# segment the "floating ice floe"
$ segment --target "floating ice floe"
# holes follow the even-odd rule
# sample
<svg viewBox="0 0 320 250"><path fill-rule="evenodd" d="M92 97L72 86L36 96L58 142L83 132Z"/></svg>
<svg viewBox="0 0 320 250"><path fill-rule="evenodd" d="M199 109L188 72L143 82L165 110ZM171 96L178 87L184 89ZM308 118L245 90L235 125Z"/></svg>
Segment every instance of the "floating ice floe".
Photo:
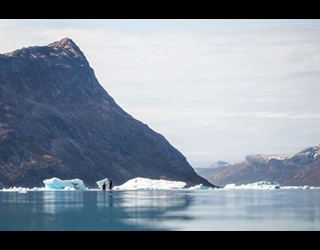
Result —
<svg viewBox="0 0 320 250"><path fill-rule="evenodd" d="M303 186L281 186L276 182L259 181L254 183L244 184L238 186L234 184L229 184L224 187L224 189L263 189L267 190L288 189L319 189L320 187L311 187L307 185Z"/></svg>
<svg viewBox="0 0 320 250"><path fill-rule="evenodd" d="M112 189L121 190L171 190L192 189L192 190L199 189L213 189L210 187L205 186L202 184L200 184L192 187L188 186L185 182L179 181L172 181L161 179L151 179L147 178L137 177L126 182L120 186L116 186Z"/></svg>
<svg viewBox="0 0 320 250"><path fill-rule="evenodd" d="M99 189L102 189L102 184L105 183L107 184L109 182L108 178L105 178L96 182L98 186Z"/></svg>
<svg viewBox="0 0 320 250"><path fill-rule="evenodd" d="M164 190L171 189L183 189L188 188L187 184L185 182L177 181L171 181L159 179L160 180L154 179L152 179L137 177L126 182L120 186L116 186L112 189L123 190L151 190L160 189Z"/></svg>
<svg viewBox="0 0 320 250"><path fill-rule="evenodd" d="M254 183L244 184L238 186L234 184L229 184L222 188L213 188L205 186L201 184L192 187L188 186L185 182L179 181L172 181L160 179L153 179L138 177L131 179L119 186L115 186L111 189L116 190L186 190L227 189L257 189L266 190L289 189L319 189L320 187L298 186L286 186L282 187L276 182L259 181ZM58 190L78 190L82 191L89 190L101 190L103 182L108 183L108 178L105 178L96 182L98 187L95 189L90 189L85 186L82 180L78 179L62 180L56 177L50 179L42 180L46 187L35 187L31 189L27 188L17 187L13 187L8 189L4 189L0 190L1 191L17 191L20 193L25 193L28 191L35 191Z"/></svg>
<svg viewBox="0 0 320 250"><path fill-rule="evenodd" d="M276 182L258 181L260 182L251 183L243 185L237 186L234 184L229 184L224 187L224 189L280 189L280 185Z"/></svg>
<svg viewBox="0 0 320 250"><path fill-rule="evenodd" d="M88 190L88 188L84 185L83 181L79 179L63 180L62 180L58 178L54 177L50 179L43 180L44 185L45 183L45 188L49 189L60 190Z"/></svg>

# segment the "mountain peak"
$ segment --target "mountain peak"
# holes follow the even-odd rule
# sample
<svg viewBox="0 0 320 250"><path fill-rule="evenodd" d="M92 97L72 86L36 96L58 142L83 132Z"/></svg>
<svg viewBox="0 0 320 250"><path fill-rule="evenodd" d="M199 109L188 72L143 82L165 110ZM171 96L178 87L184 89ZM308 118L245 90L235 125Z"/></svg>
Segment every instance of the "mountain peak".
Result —
<svg viewBox="0 0 320 250"><path fill-rule="evenodd" d="M49 46L54 47L59 47L68 48L77 47L75 43L74 43L72 39L65 37L67 38L64 38L59 41L54 42L50 44L49 45Z"/></svg>
<svg viewBox="0 0 320 250"><path fill-rule="evenodd" d="M216 163L209 166L211 168L216 168L223 167L231 165L230 164L224 161L220 161L216 162Z"/></svg>
<svg viewBox="0 0 320 250"><path fill-rule="evenodd" d="M49 47L56 48L60 48L65 49L72 53L75 57L84 57L84 55L79 48L73 41L72 39L68 38L64 38L59 41L54 42L48 45Z"/></svg>
<svg viewBox="0 0 320 250"><path fill-rule="evenodd" d="M50 45L42 46L34 46L20 49L10 52L1 55L2 58L9 57L17 57L33 59L38 59L40 58L47 59L53 56L58 57L70 57L86 61L85 55L83 53L79 48L73 41L72 39L68 38L64 38L60 40L49 44Z"/></svg>

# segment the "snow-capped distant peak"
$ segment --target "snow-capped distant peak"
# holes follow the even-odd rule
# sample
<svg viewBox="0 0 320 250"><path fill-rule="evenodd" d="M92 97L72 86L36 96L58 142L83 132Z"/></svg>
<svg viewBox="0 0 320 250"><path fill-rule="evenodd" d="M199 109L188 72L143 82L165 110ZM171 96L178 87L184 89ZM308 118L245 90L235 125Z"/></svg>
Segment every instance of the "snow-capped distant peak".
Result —
<svg viewBox="0 0 320 250"><path fill-rule="evenodd" d="M270 155L258 154L256 155L252 155L246 156L246 160L249 162L255 161L256 162L266 163L270 160L272 159L279 160L284 160L291 157L290 155Z"/></svg>
<svg viewBox="0 0 320 250"><path fill-rule="evenodd" d="M320 157L320 143L319 145L307 148L307 149L301 151L294 155L294 156L299 157L299 156L302 157L310 157L308 158L313 157L315 159Z"/></svg>
<svg viewBox="0 0 320 250"><path fill-rule="evenodd" d="M225 167L231 165L228 163L223 161L219 161L209 166L211 168Z"/></svg>

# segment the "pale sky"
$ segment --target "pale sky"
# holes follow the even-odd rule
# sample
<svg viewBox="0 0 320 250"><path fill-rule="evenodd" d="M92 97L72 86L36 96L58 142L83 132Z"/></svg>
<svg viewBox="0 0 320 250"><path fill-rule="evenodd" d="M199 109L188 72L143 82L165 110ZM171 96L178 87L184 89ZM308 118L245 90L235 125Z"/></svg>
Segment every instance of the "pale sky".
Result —
<svg viewBox="0 0 320 250"><path fill-rule="evenodd" d="M320 19L280 19L239 19L127 19L73 19L18 20L0 19L0 53L6 53L23 47L43 46L67 37L72 39L85 55L99 82L121 107L128 113L162 135L185 156L192 167L207 167L220 160L232 163L241 163L246 155L261 154L294 154L308 147L320 144Z"/></svg>

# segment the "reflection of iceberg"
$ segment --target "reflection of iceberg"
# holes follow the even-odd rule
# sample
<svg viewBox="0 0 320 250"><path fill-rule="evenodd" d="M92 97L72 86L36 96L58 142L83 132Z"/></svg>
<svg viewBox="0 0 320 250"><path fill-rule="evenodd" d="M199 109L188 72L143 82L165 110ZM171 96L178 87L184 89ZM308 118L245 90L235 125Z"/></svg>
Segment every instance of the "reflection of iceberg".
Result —
<svg viewBox="0 0 320 250"><path fill-rule="evenodd" d="M60 178L52 177L54 178L43 180L44 185L45 184L46 189L63 190L87 190L88 188L84 185L83 181L79 179L64 180L58 179Z"/></svg>

